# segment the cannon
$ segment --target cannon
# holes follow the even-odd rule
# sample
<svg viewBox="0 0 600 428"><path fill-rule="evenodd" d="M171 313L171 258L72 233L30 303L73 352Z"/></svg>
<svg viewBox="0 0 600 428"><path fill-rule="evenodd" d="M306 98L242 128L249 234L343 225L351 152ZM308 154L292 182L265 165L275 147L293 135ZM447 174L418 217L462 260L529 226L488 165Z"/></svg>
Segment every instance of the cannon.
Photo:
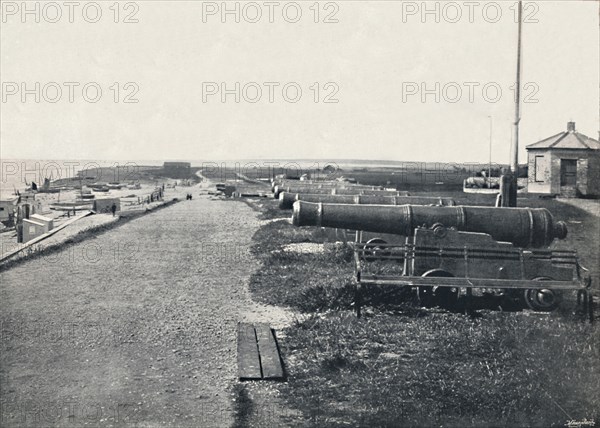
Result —
<svg viewBox="0 0 600 428"><path fill-rule="evenodd" d="M277 185L274 190L274 197L279 199L279 195L283 192L292 193L327 194L342 195L356 195L360 194L365 195L394 196L408 196L408 192L391 191L383 190L376 186L362 186L358 185L346 186L295 186L281 186Z"/></svg>
<svg viewBox="0 0 600 428"><path fill-rule="evenodd" d="M582 300L591 320L593 316L591 280L585 268L580 265L575 251L546 249L554 240L566 238L567 230L565 222L555 221L549 210L530 208L502 208L469 206L369 205L350 205L306 202L301 199L293 204L293 224L297 226L323 226L406 236L404 245L390 244L377 238L365 243L359 238L354 246L356 296L355 307L359 317L365 287L373 285L382 286L396 286L416 288L419 299L424 305L435 304L450 307L457 302L460 290L465 289L468 302L474 288L500 290L501 295L511 300L518 300L533 310L548 311L556 309L561 301L562 291L577 290L578 303Z"/></svg>
<svg viewBox="0 0 600 428"><path fill-rule="evenodd" d="M330 188L321 188L307 189L295 187L288 187L276 186L274 193L274 198L278 199L281 193L300 193L304 194L307 193L314 194L331 195L334 189ZM295 192L290 192L286 189L295 190Z"/></svg>
<svg viewBox="0 0 600 428"><path fill-rule="evenodd" d="M273 189L276 185L283 186L296 186L319 187L367 187L371 188L382 189L383 187L379 185L370 185L348 182L349 181L326 180L273 180L271 183Z"/></svg>
<svg viewBox="0 0 600 428"><path fill-rule="evenodd" d="M330 186L347 186L358 185L355 183L351 183L342 181L328 180L271 180L272 190L276 185L285 186L293 186L297 185L310 186L317 186L321 185Z"/></svg>
<svg viewBox="0 0 600 428"><path fill-rule="evenodd" d="M362 195L385 196L410 196L409 192L405 191L389 190L371 190L367 189L363 190L358 190L351 188L336 188L331 191L331 194L338 195L355 195L357 194Z"/></svg>
<svg viewBox="0 0 600 428"><path fill-rule="evenodd" d="M402 205L406 204L425 205L454 206L455 204L453 199L449 198L418 196L398 196L376 195L352 195L293 193L282 192L279 196L279 208L285 210L292 209L294 202L299 200L309 202L342 204L377 205Z"/></svg>
<svg viewBox="0 0 600 428"><path fill-rule="evenodd" d="M340 182L328 180L271 180L271 191L274 192L276 186L297 186L295 185L304 186L327 187L349 185L353 185L346 182Z"/></svg>
<svg viewBox="0 0 600 428"><path fill-rule="evenodd" d="M376 186L352 184L340 182L322 182L309 184L305 184L301 182L295 183L287 183L277 184L271 189L277 196L282 191L294 191L286 189L295 189L296 193L311 193L310 190L323 189L350 189L373 190L382 190L382 186Z"/></svg>
<svg viewBox="0 0 600 428"><path fill-rule="evenodd" d="M486 233L498 241L509 242L520 247L532 248L547 247L555 238L562 239L568 234L566 224L560 221L555 222L550 212L542 208L505 208L466 206L434 206L402 205L398 206L329 204L298 201L293 204L293 224L297 226L321 226L411 236L417 227L430 227L436 224L466 232Z"/></svg>
<svg viewBox="0 0 600 428"><path fill-rule="evenodd" d="M281 181L279 182L274 182L271 184L287 187L285 186L300 187L328 188L335 187L359 187L377 189L382 189L382 186L376 185L369 185L353 183L346 182L340 181Z"/></svg>

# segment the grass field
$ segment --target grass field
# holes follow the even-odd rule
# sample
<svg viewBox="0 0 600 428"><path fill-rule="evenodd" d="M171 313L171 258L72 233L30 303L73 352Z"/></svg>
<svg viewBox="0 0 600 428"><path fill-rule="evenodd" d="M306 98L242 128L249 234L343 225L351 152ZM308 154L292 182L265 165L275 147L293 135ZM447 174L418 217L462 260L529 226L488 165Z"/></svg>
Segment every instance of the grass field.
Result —
<svg viewBox="0 0 600 428"><path fill-rule="evenodd" d="M315 228L294 228L285 218L290 214L278 212L272 199L251 203L263 218L276 219L264 225L254 236L254 250L263 264L251 279L250 288L254 298L262 302L289 307L303 314L291 327L280 333L280 344L289 379L275 387L286 406L303 415L285 421L289 425L346 426L537 426L564 426L569 420L600 420L600 323L589 324L573 313L572 304L546 315L528 311L506 312L484 309L468 315L418 307L408 292L372 296L363 319L357 319L353 312L352 264L348 252L334 243L336 237L331 230ZM597 201L562 201L528 198L519 200L520 205L546 207L559 219L568 222L569 235L566 240L553 244L553 248L574 248L579 251L583 264L592 270L594 285L598 288L598 243L599 221ZM282 251L283 246L296 242L327 243L322 254L295 254ZM459 204L493 205L493 197L446 191L435 195L453 196ZM258 397L261 387L255 385L251 391Z"/></svg>

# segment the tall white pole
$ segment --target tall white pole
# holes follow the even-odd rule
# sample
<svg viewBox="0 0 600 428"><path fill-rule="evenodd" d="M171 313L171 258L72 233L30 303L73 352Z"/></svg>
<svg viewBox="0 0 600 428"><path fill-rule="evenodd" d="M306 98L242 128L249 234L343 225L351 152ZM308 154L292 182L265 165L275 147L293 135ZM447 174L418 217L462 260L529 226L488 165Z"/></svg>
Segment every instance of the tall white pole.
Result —
<svg viewBox="0 0 600 428"><path fill-rule="evenodd" d="M515 88L515 114L513 126L513 141L511 153L511 162L510 166L513 177L513 182L509 193L509 206L516 206L517 194L518 162L519 138L520 106L520 92L521 70L521 50L522 28L522 1L518 1L518 34L517 57L517 66Z"/></svg>

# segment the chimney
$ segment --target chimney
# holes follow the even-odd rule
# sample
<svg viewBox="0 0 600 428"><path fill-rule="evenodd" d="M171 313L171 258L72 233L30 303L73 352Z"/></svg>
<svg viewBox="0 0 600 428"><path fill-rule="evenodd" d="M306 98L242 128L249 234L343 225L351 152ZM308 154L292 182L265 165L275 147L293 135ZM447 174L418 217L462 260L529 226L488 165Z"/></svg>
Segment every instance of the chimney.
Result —
<svg viewBox="0 0 600 428"><path fill-rule="evenodd" d="M567 123L567 130L570 132L575 132L575 122L571 122L571 121Z"/></svg>

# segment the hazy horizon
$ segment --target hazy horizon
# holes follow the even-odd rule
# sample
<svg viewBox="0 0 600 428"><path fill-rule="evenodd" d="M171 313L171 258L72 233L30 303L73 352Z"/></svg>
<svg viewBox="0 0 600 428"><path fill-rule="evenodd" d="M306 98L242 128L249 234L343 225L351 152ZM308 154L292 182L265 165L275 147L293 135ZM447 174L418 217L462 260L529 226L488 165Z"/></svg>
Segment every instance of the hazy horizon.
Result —
<svg viewBox="0 0 600 428"><path fill-rule="evenodd" d="M160 159L85 159L63 158L8 158L0 157L0 162L6 163L15 161L36 162L102 162L119 164L123 165L129 162L135 162L140 163L140 166L161 166L165 162L190 162L192 167L199 166L198 163L214 163L227 162L236 163L245 162L249 163L254 162L262 162L266 165L270 163L285 162L318 162L325 165L329 162L336 162L340 163L345 162L355 164L366 164L370 163L385 164L421 163L440 164L479 164L486 165L490 162L483 161L463 162L429 161L421 160L369 159L331 158L278 158L216 159L174 159L170 158ZM492 161L492 165L509 165L509 162L496 162ZM140 162L146 162L157 165L144 165ZM521 166L527 164L526 160L520 162Z"/></svg>
<svg viewBox="0 0 600 428"><path fill-rule="evenodd" d="M477 2L471 23L464 5L458 22L451 22L456 11L439 2L426 2L426 7L440 9L439 18L407 7L421 8L421 2L329 2L316 17L308 3L301 2L303 17L295 25L276 13L273 21L247 22L250 12L244 12L238 24L231 16L203 13L203 3L153 1L136 3L135 23L113 22L113 12L104 4L102 19L95 24L84 21L78 13L71 24L64 16L59 23L23 21L18 13L2 16L0 69L3 83L0 136L3 159L128 159L233 161L237 159L347 159L417 162L489 162L490 124L492 128L492 162L508 163L514 112L513 89L516 67L516 26L513 2L503 2L497 19L494 2ZM598 2L525 2L523 33L522 113L520 127L520 162L525 161L525 146L563 131L568 121L576 121L577 130L597 140L599 121L599 85ZM81 87L91 83L103 93L98 103L84 100ZM289 84L303 91L298 102L286 102L280 89ZM271 104L267 96L268 82L278 85ZM74 83L74 102L70 102L64 82ZM241 88L221 99L220 89L235 89L238 82ZM260 88L263 96L254 104L252 99ZM118 20L123 21L130 11L122 10ZM331 15L338 23L323 23ZM38 92L24 96L21 89ZM138 102L125 103L127 96Z"/></svg>

